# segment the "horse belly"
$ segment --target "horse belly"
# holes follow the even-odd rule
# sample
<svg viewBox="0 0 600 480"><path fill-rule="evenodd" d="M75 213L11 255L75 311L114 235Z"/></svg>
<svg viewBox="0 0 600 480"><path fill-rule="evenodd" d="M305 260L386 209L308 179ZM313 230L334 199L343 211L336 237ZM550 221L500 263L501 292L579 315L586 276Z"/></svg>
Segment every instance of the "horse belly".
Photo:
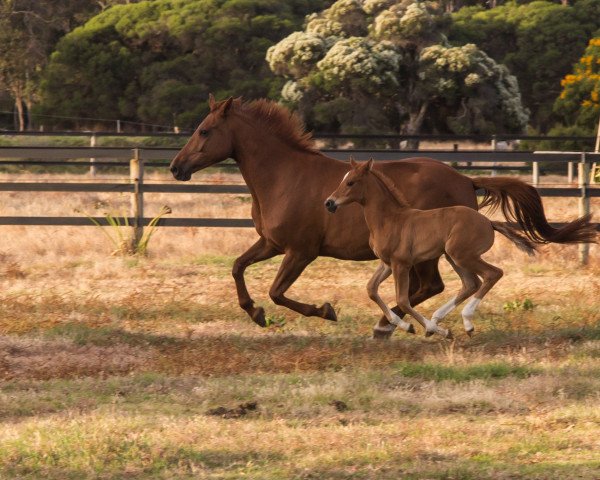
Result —
<svg viewBox="0 0 600 480"><path fill-rule="evenodd" d="M369 231L360 206L356 204L352 204L338 208L336 213L332 214L326 213L327 217L325 218L326 226L320 248L319 255L349 260L372 260L377 258L373 252L369 244Z"/></svg>

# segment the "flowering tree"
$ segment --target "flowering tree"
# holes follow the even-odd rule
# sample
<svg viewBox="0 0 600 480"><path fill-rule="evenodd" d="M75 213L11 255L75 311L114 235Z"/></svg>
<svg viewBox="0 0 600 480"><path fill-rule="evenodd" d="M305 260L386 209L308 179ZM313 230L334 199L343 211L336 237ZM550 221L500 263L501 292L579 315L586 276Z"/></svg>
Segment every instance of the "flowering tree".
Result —
<svg viewBox="0 0 600 480"><path fill-rule="evenodd" d="M561 82L563 89L554 106L555 112L562 117L563 121L566 125L576 126L586 133L591 134L596 127L600 113L600 36L590 40L588 46L579 62L575 65L573 73L565 76Z"/></svg>
<svg viewBox="0 0 600 480"><path fill-rule="evenodd" d="M267 59L272 71L288 80L281 93L283 100L297 107L309 123L322 128L337 128L350 132L384 130L410 134L429 132L477 133L507 131L521 131L527 123L527 112L521 105L517 82L504 66L497 63L472 44L456 47L449 47L444 35L452 20L436 2L408 0L338 0L329 8L320 13L309 16L304 31L293 33L268 50Z"/></svg>

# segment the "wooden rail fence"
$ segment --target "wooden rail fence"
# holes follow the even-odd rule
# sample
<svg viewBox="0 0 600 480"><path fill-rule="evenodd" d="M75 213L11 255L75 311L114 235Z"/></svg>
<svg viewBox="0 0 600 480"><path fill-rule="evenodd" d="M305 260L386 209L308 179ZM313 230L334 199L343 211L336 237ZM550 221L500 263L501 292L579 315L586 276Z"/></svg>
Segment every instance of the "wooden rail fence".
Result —
<svg viewBox="0 0 600 480"><path fill-rule="evenodd" d="M168 161L178 152L179 148L70 147L0 147L0 166L16 165L24 167L36 165L51 166L83 166L95 169L101 166L129 168L129 182L114 183L98 182L91 183L75 182L0 182L0 191L53 192L122 192L131 193L131 211L127 222L134 227L134 237L140 238L144 228L152 219L144 216L144 193L187 193L240 194L249 193L245 185L225 185L148 183L144 181L145 168L168 168ZM418 156L425 156L450 163L457 169L499 171L506 170L531 171L533 183L539 184L540 162L567 163L578 166L578 187L558 188L538 188L540 195L550 197L579 197L579 215L590 213L590 198L600 196L600 188L590 187L590 170L595 163L600 161L600 153L576 152L478 151L444 151L368 150L346 149L342 150L322 150L329 156L346 161L352 154L358 161L373 158L377 161L402 159ZM171 227L253 227L251 219L233 218L169 218L161 218L159 226ZM35 225L88 226L93 224L89 217L0 216L0 225ZM580 250L581 261L587 262L587 246L582 246ZM108 225L107 218L93 217L100 225ZM220 164L217 168L236 168L236 164ZM523 162L526 166L497 165ZM491 165L471 165L474 164L491 163Z"/></svg>

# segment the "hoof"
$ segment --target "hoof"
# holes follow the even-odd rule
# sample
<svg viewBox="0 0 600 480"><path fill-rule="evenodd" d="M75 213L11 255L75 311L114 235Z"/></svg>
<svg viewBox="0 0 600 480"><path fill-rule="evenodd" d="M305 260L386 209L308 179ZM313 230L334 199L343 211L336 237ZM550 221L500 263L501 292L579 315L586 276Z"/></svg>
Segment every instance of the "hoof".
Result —
<svg viewBox="0 0 600 480"><path fill-rule="evenodd" d="M434 335L435 332L433 331L426 331L425 333L425 337L429 337L433 335Z"/></svg>
<svg viewBox="0 0 600 480"><path fill-rule="evenodd" d="M328 303L324 303L320 309L323 312L321 316L323 318L328 320L337 322L337 316L335 311L331 304L327 302Z"/></svg>
<svg viewBox="0 0 600 480"><path fill-rule="evenodd" d="M261 327L265 328L267 325L265 317L265 312L263 308L261 307L257 307L251 316L252 320L258 325Z"/></svg>
<svg viewBox="0 0 600 480"><path fill-rule="evenodd" d="M453 340L454 338L452 331L449 328L445 337L446 339Z"/></svg>
<svg viewBox="0 0 600 480"><path fill-rule="evenodd" d="M473 328L469 330L466 330L466 334L470 337L472 337L474 333L474 328Z"/></svg>
<svg viewBox="0 0 600 480"><path fill-rule="evenodd" d="M379 329L375 328L374 330L373 328L373 339L378 340L389 340L393 334L393 330L387 330Z"/></svg>
<svg viewBox="0 0 600 480"><path fill-rule="evenodd" d="M413 325L411 324L409 324L409 326L407 330L406 331L407 333L414 334L416 333L416 331Z"/></svg>

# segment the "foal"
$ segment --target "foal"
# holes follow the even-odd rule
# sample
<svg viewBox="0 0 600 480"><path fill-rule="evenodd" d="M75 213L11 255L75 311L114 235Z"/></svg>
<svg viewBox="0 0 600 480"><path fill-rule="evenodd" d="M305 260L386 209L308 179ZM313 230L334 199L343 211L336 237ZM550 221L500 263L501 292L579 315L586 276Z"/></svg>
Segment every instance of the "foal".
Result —
<svg viewBox="0 0 600 480"><path fill-rule="evenodd" d="M355 202L362 205L366 222L370 232L369 245L382 262L369 282L368 290L370 298L378 304L390 322L409 332L414 332L412 325L402 320L389 309L379 296L375 287L392 272L395 278L397 303L402 310L416 319L426 330L427 336L437 333L447 338L453 337L451 331L438 326L438 322L470 296L474 295L462 311L463 322L466 331L470 336L474 329L472 322L475 310L482 299L503 275L502 270L482 260L481 255L490 249L494 241L494 230L501 233L527 253L534 254L535 248L532 243L513 229L500 223L491 221L475 210L462 206L423 210L411 208L402 194L382 172L373 169L373 159L360 164L351 159L352 170L347 173L336 190L326 201L325 206L332 214L339 206ZM461 279L462 287L457 296L437 310L430 321L411 307L409 300L409 270L416 263L439 257L443 252Z"/></svg>

